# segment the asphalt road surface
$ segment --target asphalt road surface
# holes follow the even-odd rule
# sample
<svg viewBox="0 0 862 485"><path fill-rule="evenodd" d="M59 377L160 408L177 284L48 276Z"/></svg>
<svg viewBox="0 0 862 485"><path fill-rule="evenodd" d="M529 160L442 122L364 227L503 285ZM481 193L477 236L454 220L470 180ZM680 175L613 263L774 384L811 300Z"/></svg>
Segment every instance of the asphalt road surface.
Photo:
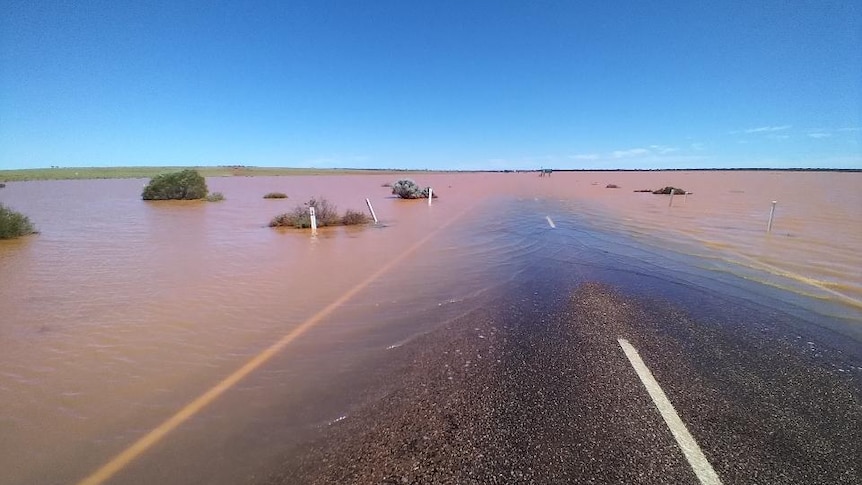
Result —
<svg viewBox="0 0 862 485"><path fill-rule="evenodd" d="M505 299L391 351L393 366L380 376L378 397L322 429L319 437L285 457L279 471L268 476L265 483L474 484L650 483L655 484L741 483L862 484L862 373L857 359L785 324L781 313L752 314L750 309L729 299L720 319L697 318L670 301L627 294L612 285L584 282L562 292L553 278L537 278L522 284ZM669 402L672 412L701 452L699 464L691 449L688 457L620 342L629 342Z"/></svg>

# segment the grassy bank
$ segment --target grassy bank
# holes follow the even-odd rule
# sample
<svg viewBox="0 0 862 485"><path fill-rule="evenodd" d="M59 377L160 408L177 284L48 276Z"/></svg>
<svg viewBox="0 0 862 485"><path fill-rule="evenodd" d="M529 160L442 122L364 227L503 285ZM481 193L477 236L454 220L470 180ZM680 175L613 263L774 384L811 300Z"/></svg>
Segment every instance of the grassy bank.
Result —
<svg viewBox="0 0 862 485"><path fill-rule="evenodd" d="M179 167L166 166L162 167L94 167L0 170L0 181L57 180L85 179L151 178L159 174L191 168L196 170L205 177L256 176L292 176L325 175L393 174L416 173L423 171L411 171L360 169L325 169L303 168L251 167L232 167L228 166L208 167Z"/></svg>

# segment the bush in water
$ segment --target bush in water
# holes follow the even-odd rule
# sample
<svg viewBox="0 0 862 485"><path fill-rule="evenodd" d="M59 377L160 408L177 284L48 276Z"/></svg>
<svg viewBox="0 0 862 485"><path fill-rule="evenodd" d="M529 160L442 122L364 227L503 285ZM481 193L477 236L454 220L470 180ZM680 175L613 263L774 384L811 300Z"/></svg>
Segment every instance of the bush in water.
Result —
<svg viewBox="0 0 862 485"><path fill-rule="evenodd" d="M149 183L144 189L142 195L143 200L188 200L201 199L207 196L208 190L205 179L197 171L190 169L178 172L161 174L151 179Z"/></svg>
<svg viewBox="0 0 862 485"><path fill-rule="evenodd" d="M33 234L36 232L34 227L27 216L12 210L0 204L0 239L11 239L26 235Z"/></svg>
<svg viewBox="0 0 862 485"><path fill-rule="evenodd" d="M409 199L428 198L430 187L420 188L412 179L402 179L392 184L392 194L396 195L404 199ZM437 194L433 194L433 198L437 198Z"/></svg>
<svg viewBox="0 0 862 485"><path fill-rule="evenodd" d="M327 200L322 198L314 198L302 205L297 206L290 212L278 215L270 221L269 227L286 227L307 228L311 227L311 222L308 207L314 207L318 227L341 224L341 219L337 213L337 208Z"/></svg>

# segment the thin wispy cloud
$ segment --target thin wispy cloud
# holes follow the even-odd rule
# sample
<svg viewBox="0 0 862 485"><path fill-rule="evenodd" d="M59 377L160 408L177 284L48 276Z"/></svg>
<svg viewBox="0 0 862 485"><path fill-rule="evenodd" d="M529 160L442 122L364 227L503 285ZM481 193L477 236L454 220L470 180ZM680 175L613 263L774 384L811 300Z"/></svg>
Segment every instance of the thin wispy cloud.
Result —
<svg viewBox="0 0 862 485"><path fill-rule="evenodd" d="M600 153L595 152L569 155L567 158L580 161L616 160L623 159L638 159L642 160L664 158L674 156L679 152L684 151L678 147L658 144L653 144L646 147L639 147L614 150L610 152ZM693 144L699 150L703 149L702 144Z"/></svg>
<svg viewBox="0 0 862 485"><path fill-rule="evenodd" d="M662 145L650 145L649 148L659 154L665 154L675 152L679 150L677 147L673 147Z"/></svg>
<svg viewBox="0 0 862 485"><path fill-rule="evenodd" d="M817 139L827 138L832 136L832 134L823 132L815 132L813 133L808 133L808 136L812 138Z"/></svg>
<svg viewBox="0 0 862 485"><path fill-rule="evenodd" d="M631 148L633 149L619 150L613 151L610 155L614 158L627 158L632 157L643 156L649 154L650 150L643 148Z"/></svg>
<svg viewBox="0 0 862 485"><path fill-rule="evenodd" d="M749 134L756 133L767 133L781 131L789 129L793 126L791 125L782 125L780 126L765 126L754 128L746 129L741 132Z"/></svg>

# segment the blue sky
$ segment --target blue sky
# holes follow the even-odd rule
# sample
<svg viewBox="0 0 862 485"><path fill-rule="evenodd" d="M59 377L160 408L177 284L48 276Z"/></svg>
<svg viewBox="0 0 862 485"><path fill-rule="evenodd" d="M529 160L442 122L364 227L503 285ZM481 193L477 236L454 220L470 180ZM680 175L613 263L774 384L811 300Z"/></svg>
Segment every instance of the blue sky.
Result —
<svg viewBox="0 0 862 485"><path fill-rule="evenodd" d="M862 168L862 4L858 0L774 1L355 1L200 2L190 1L6 1L0 17L0 169L53 166L170 165L226 165L459 169L566 168L801 167Z"/></svg>

